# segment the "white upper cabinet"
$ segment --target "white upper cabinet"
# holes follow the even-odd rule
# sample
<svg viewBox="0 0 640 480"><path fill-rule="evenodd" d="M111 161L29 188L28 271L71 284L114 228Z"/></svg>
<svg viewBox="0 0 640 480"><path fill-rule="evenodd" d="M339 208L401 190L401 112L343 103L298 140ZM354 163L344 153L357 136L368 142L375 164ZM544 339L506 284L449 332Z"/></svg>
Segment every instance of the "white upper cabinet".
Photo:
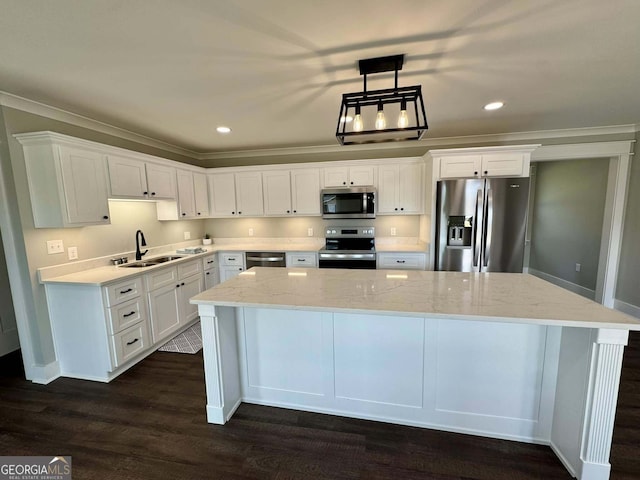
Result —
<svg viewBox="0 0 640 480"><path fill-rule="evenodd" d="M291 182L290 173L287 169L286 171L267 171L262 174L263 182L264 208L265 215L270 216L284 216L292 214L291 187Z"/></svg>
<svg viewBox="0 0 640 480"><path fill-rule="evenodd" d="M175 200L177 196L176 179L176 168L147 162L133 158L109 154L107 158L109 170L110 190L112 198L148 199Z"/></svg>
<svg viewBox="0 0 640 480"><path fill-rule="evenodd" d="M424 210L423 181L423 163L401 163L399 164L379 165L378 193L377 198L379 214L421 214Z"/></svg>
<svg viewBox="0 0 640 480"><path fill-rule="evenodd" d="M433 158L434 172L434 179L498 177L528 177L531 153L540 145L480 147L458 149L432 150L427 154Z"/></svg>
<svg viewBox="0 0 640 480"><path fill-rule="evenodd" d="M363 165L359 166L350 166L330 167L324 168L324 187L339 187L360 186L375 185L375 171L376 167L372 165Z"/></svg>
<svg viewBox="0 0 640 480"><path fill-rule="evenodd" d="M264 213L262 183L262 174L258 172L235 173L236 198L237 214L240 216L262 216Z"/></svg>
<svg viewBox="0 0 640 480"><path fill-rule="evenodd" d="M208 187L206 174L195 172L193 174L193 182L195 202L195 214L196 218L209 216L209 206Z"/></svg>
<svg viewBox="0 0 640 480"><path fill-rule="evenodd" d="M179 218L191 218L196 217L195 197L193 173L191 171L177 170L178 207Z"/></svg>
<svg viewBox="0 0 640 480"><path fill-rule="evenodd" d="M289 215L308 216L320 215L320 170L315 168L300 169L277 171L267 171L263 173L264 200L265 216L285 216Z"/></svg>
<svg viewBox="0 0 640 480"><path fill-rule="evenodd" d="M300 215L314 216L321 215L320 196L320 182L319 169L315 168L297 169L291 171L291 186L293 214Z"/></svg>
<svg viewBox="0 0 640 480"><path fill-rule="evenodd" d="M15 135L23 147L35 228L79 227L87 225L110 224L108 204L105 156L93 149L74 146L67 143L65 137L49 132Z"/></svg>
<svg viewBox="0 0 640 480"><path fill-rule="evenodd" d="M211 217L264 216L262 177L261 172L253 172L231 173L217 173L209 174L209 187L211 203Z"/></svg>

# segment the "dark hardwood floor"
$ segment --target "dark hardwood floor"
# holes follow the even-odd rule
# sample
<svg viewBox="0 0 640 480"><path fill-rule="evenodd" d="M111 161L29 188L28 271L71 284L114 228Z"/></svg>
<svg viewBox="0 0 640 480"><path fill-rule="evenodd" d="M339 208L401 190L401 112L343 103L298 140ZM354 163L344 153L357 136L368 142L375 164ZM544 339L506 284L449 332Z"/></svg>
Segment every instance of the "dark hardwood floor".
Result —
<svg viewBox="0 0 640 480"><path fill-rule="evenodd" d="M157 352L109 384L59 378L46 387L24 381L19 354L12 354L0 359L0 455L73 455L73 479L309 479L436 479L440 480L567 479L571 477L548 447L517 443L346 418L243 404L229 423L219 426L206 424L204 378L201 353L194 355ZM640 479L640 334L633 334L626 350L611 459L613 480Z"/></svg>

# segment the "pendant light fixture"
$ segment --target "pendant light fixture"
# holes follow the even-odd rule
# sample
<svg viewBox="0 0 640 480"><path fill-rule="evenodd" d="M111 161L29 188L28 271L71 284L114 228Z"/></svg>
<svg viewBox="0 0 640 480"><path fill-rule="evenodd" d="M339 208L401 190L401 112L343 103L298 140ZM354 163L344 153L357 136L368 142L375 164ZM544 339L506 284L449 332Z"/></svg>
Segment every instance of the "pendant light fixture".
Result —
<svg viewBox="0 0 640 480"><path fill-rule="evenodd" d="M364 76L364 86L363 91L343 94L336 132L336 136L339 142L344 145L379 142L410 140L419 140L428 128L425 109L420 85L405 87L398 87L398 71L402 69L404 61L404 54L363 60L359 61L360 74ZM380 90L367 90L367 75L394 71L394 88ZM353 123L340 122L340 119L352 114L354 118ZM392 120L392 125L388 127L387 118L390 114L392 119L397 117L397 122Z"/></svg>

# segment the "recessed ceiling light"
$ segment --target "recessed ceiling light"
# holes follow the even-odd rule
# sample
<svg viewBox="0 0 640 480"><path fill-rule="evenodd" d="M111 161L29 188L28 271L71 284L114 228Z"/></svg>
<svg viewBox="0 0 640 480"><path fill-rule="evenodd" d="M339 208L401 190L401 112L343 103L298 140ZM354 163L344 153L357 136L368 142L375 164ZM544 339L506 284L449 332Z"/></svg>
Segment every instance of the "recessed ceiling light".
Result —
<svg viewBox="0 0 640 480"><path fill-rule="evenodd" d="M343 123L349 123L353 121L353 117L351 116L342 116L340 120L342 124Z"/></svg>
<svg viewBox="0 0 640 480"><path fill-rule="evenodd" d="M220 126L216 128L217 133L226 134L231 132L231 128L224 126Z"/></svg>
<svg viewBox="0 0 640 480"><path fill-rule="evenodd" d="M484 106L484 109L489 111L492 110L496 110L502 108L504 105L504 103L499 101L495 102L493 102L489 103Z"/></svg>

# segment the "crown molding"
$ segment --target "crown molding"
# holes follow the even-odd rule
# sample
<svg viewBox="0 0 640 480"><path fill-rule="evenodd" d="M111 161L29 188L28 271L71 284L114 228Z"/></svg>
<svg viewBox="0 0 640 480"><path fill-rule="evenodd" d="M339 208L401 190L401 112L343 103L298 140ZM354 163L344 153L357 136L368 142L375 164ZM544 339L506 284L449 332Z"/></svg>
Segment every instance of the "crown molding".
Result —
<svg viewBox="0 0 640 480"><path fill-rule="evenodd" d="M278 156L358 152L363 153L384 150L399 150L407 148L423 148L425 153L430 149L442 146L460 146L493 143L504 143L563 138L623 134L634 134L640 131L640 123L622 125L507 133L433 138L399 144L394 142L343 146L338 144L311 146L239 150L203 153L181 147L71 112L6 92L0 90L0 105L5 106L89 129L181 155L200 161L209 160Z"/></svg>
<svg viewBox="0 0 640 480"><path fill-rule="evenodd" d="M395 142L342 146L338 144L332 145L246 150L204 153L197 154L198 160L211 160L258 157L333 153L379 151L383 149L394 150L406 148L424 148L424 153L435 147L455 145L476 145L480 143L501 143L564 138L573 138L604 135L633 134L640 131L640 124L623 125L535 131L465 136L443 137L407 142L400 144Z"/></svg>
<svg viewBox="0 0 640 480"><path fill-rule="evenodd" d="M192 158L197 160L199 155L197 152L115 126L81 115L35 101L6 92L0 90L0 105L49 118L55 120L71 124L78 127L87 128L102 133L115 136L119 138L136 142L151 147L157 148L174 153Z"/></svg>

